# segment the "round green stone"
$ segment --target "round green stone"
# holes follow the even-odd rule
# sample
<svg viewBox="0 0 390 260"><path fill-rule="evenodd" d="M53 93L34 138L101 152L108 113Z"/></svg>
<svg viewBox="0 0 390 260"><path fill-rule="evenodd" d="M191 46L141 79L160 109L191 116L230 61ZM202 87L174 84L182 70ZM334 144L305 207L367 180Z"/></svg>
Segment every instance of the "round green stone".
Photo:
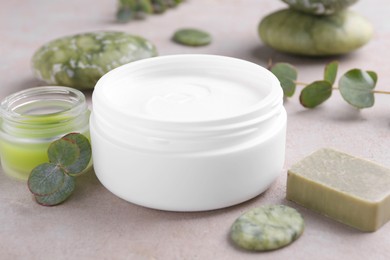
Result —
<svg viewBox="0 0 390 260"><path fill-rule="evenodd" d="M178 43L181 44L189 46L202 46L210 44L212 40L212 38L210 34L204 31L196 29L180 29L174 33L173 40Z"/></svg>
<svg viewBox="0 0 390 260"><path fill-rule="evenodd" d="M231 239L236 245L247 250L262 251L274 250L285 246L291 243L299 237L303 233L304 227L304 221L302 217L295 209L282 205L271 205L252 209L241 216L234 222L231 228Z"/></svg>
<svg viewBox="0 0 390 260"><path fill-rule="evenodd" d="M123 32L92 32L90 33L79 34L56 39L46 44L37 50L33 56L32 61L33 69L37 77L51 85L58 85L67 86L79 89L92 89L101 76L113 69L124 64L141 59L157 56L157 51L155 46L145 39L138 36L131 35Z"/></svg>
<svg viewBox="0 0 390 260"><path fill-rule="evenodd" d="M333 14L342 10L357 2L359 0L281 0L283 1L289 5L293 9L312 14L319 15L328 15Z"/></svg>
<svg viewBox="0 0 390 260"><path fill-rule="evenodd" d="M344 54L353 51L367 43L371 38L373 34L372 26L365 18L351 11L344 11L328 16L318 16L307 14L289 9L284 9L271 14L265 17L259 24L259 33L260 37L265 44L277 50L288 53L312 56L323 56Z"/></svg>

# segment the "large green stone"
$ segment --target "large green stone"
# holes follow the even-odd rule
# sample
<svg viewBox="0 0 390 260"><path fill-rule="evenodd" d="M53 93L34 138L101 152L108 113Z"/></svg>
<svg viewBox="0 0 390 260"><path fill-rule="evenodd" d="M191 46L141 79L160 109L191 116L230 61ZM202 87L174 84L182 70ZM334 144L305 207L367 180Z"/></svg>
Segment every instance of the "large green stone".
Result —
<svg viewBox="0 0 390 260"><path fill-rule="evenodd" d="M93 32L64 37L52 41L44 45L36 51L32 59L32 63L35 74L38 78L52 85L60 85L72 87L79 89L90 89L94 87L99 78L109 71L121 65L134 61L155 56L157 55L156 47L146 39L121 32Z"/></svg>
<svg viewBox="0 0 390 260"><path fill-rule="evenodd" d="M314 56L322 56L344 54L357 49L365 44L371 39L373 32L371 25L362 16L350 11L344 11L328 16L318 16L307 14L289 9L284 9L271 14L265 17L259 24L259 31L260 37L265 44L279 51L295 54Z"/></svg>
<svg viewBox="0 0 390 260"><path fill-rule="evenodd" d="M281 0L288 4L292 8L296 10L302 11L307 13L319 15L329 15L340 11L357 2L359 0Z"/></svg>
<svg viewBox="0 0 390 260"><path fill-rule="evenodd" d="M304 227L304 221L302 217L295 209L282 205L270 205L252 209L245 213L234 222L231 228L231 239L236 245L247 250L264 251L277 249L285 246L291 243L299 237L303 233Z"/></svg>

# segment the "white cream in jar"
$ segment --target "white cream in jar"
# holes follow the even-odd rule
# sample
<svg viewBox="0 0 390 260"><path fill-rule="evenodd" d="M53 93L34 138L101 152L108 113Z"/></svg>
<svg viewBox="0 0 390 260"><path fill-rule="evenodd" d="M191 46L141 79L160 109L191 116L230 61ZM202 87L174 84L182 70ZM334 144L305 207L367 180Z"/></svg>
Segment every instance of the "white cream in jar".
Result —
<svg viewBox="0 0 390 260"><path fill-rule="evenodd" d="M93 110L90 121L90 126L95 173L104 186L118 196L128 201L151 208L176 211L194 211L215 209L230 206L252 198L266 190L280 173L284 162L286 121L286 113L283 107L283 92L277 79L271 72L253 63L233 58L209 55L174 55L147 59L124 65L108 73L99 80L93 94Z"/></svg>

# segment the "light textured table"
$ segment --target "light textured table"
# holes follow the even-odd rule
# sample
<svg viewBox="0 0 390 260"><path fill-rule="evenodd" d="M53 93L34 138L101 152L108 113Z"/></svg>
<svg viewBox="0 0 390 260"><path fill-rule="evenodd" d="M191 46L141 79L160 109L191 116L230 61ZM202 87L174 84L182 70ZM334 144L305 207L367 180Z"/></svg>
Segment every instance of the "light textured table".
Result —
<svg viewBox="0 0 390 260"><path fill-rule="evenodd" d="M300 106L297 96L285 102L288 116L287 148L285 166L280 176L267 192L243 204L220 210L195 213L177 213L152 210L131 204L116 197L102 186L92 172L78 179L76 191L69 200L60 206L49 208L36 205L28 191L25 183L16 181L0 173L0 259L366 259L390 259L390 223L373 233L363 233L312 212L285 200L286 178L287 169L295 162L320 147L333 147L352 154L370 159L390 168L390 96L377 96L374 108L358 111L348 106L336 91L329 102L314 110L307 110ZM0 0L0 98L19 90L40 85L33 77L30 67L30 58L35 50L44 43L58 37L81 32L99 30L121 30L146 37L156 44L161 55L184 53L209 53L237 57L265 65L268 59L291 62L299 68L301 82L321 78L323 65L332 59L314 59L284 55L263 46L257 35L256 28L261 17L284 6L281 1L271 0L191 0L177 8L162 15L126 24L116 24L114 20L115 0L85 0L81 1L25 0L12 1ZM256 206L273 203L290 205L302 213L306 222L306 230L300 239L284 249L265 253L252 253L236 249L228 240L228 232L231 224L241 213ZM352 54L336 58L341 62L340 68L342 72L354 67L378 71L379 77L379 88L390 91L390 53L388 49L390 45L390 4L387 0L361 1L351 8L367 17L375 27L375 36L369 44ZM170 41L171 34L180 27L197 27L207 29L215 38L209 47L193 48L176 45Z"/></svg>

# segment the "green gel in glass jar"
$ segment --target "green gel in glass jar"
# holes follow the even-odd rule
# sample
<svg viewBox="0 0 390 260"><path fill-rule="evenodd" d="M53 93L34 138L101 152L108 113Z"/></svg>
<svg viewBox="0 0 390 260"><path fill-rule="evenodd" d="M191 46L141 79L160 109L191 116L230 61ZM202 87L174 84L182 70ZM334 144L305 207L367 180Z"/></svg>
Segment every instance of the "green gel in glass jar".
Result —
<svg viewBox="0 0 390 260"><path fill-rule="evenodd" d="M1 164L4 172L8 175L15 178L23 180L27 180L31 170L41 163L48 162L47 150L50 143L68 133L75 132L83 134L89 138L89 127L88 125L90 112L86 103L86 99L82 92L72 88L53 86L46 86L27 89L13 94L3 99L0 105L0 150Z"/></svg>

